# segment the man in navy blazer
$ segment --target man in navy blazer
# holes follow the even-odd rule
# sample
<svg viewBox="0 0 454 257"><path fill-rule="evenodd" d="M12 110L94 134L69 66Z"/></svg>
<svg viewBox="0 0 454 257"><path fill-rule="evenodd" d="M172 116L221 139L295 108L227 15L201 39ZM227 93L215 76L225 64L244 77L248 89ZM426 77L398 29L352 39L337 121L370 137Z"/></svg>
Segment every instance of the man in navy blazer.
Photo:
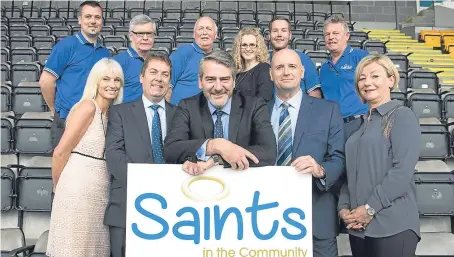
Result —
<svg viewBox="0 0 454 257"><path fill-rule="evenodd" d="M305 95L301 91L300 82L304 75L304 68L297 53L289 49L285 49L276 53L272 60L270 73L276 88L275 100L270 102L268 107L271 111L271 122L277 142L278 148L276 165L283 166L294 166L297 172L306 173L311 173L313 177L313 188L312 192L313 206L313 241L314 257L338 257L336 237L338 233L338 219L336 207L337 202L332 187L341 176L344 171L345 163L344 147L345 141L342 116L338 104L334 102Z"/></svg>

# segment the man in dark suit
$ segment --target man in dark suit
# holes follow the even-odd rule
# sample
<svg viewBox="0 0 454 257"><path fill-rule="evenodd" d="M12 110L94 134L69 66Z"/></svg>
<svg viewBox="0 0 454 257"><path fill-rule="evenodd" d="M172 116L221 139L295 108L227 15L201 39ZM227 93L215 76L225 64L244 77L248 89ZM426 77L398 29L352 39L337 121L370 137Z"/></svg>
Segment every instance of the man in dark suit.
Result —
<svg viewBox="0 0 454 257"><path fill-rule="evenodd" d="M163 152L163 140L169 132L169 124L173 117L175 111L175 107L166 102L164 98L170 86L171 70L171 62L166 55L156 53L148 56L141 71L140 79L143 89L143 95L139 100L111 107L109 111L109 117L106 140L106 159L111 181L110 197L103 222L110 227L111 257L124 257L125 253L126 200L127 186L127 163L164 163Z"/></svg>
<svg viewBox="0 0 454 257"><path fill-rule="evenodd" d="M270 75L276 86L276 96L274 101L270 102L268 108L272 111L271 121L277 141L278 149L276 165L281 166L293 166L299 172L312 174L313 178L312 200L313 204L313 241L314 257L338 257L336 237L338 232L337 202L332 187L343 173L345 165L344 148L345 142L343 128L343 122L339 106L334 102L305 95L300 88L300 81L304 75L304 68L297 53L289 49L285 49L276 53L272 61Z"/></svg>
<svg viewBox="0 0 454 257"><path fill-rule="evenodd" d="M200 94L180 101L171 124L171 129L165 141L164 154L167 163L182 163L185 171L192 175L198 175L215 165L221 164L234 169L243 170L251 166L265 166L274 164L276 156L276 146L274 136L270 122L270 117L264 100L254 97L248 97L233 93L235 83L236 71L234 61L230 54L225 51L218 50L204 56L199 64L199 88L203 91Z"/></svg>

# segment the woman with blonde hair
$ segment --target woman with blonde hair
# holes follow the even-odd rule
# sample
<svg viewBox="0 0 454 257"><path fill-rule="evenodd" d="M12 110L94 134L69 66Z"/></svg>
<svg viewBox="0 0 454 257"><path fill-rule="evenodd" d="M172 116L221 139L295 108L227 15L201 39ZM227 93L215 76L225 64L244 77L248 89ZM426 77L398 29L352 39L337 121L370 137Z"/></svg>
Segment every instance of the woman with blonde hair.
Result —
<svg viewBox="0 0 454 257"><path fill-rule="evenodd" d="M234 41L233 50L232 54L234 58L236 66L238 72L236 78L235 90L243 95L252 96L257 96L269 101L273 98L274 90L273 85L274 85L270 78L270 66L267 62L269 58L269 54L263 38L259 29L247 27L240 30Z"/></svg>
<svg viewBox="0 0 454 257"><path fill-rule="evenodd" d="M51 257L61 257L65 256L78 257L109 257L110 251L108 227L103 224L104 213L108 202L109 192L109 177L104 156L105 142L105 134L107 122L107 113L111 104L118 104L122 102L124 81L124 75L121 67L115 60L108 58L103 58L95 64L89 74L82 98L71 110L66 121L66 128L61 140L54 150L52 161L52 174L55 195L53 203L47 253Z"/></svg>
<svg viewBox="0 0 454 257"><path fill-rule="evenodd" d="M384 55L371 55L366 57L358 64L355 74L355 88L361 100L369 105L369 113L362 117L362 124L359 129L350 136L345 146L347 179L341 190L338 207L340 217L346 225L349 233L352 252L353 257L413 257L420 237L419 215L413 178L414 169L419 157L420 131L418 121L414 113L408 108L401 105L399 101L391 100L391 90L397 87L399 79L399 73L390 59Z"/></svg>

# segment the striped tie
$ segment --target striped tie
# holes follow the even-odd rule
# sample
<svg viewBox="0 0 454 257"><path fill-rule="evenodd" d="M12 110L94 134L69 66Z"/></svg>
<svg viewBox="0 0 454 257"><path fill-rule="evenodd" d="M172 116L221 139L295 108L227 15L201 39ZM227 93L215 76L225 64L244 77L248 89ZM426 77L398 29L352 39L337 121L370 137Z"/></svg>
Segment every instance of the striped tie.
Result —
<svg viewBox="0 0 454 257"><path fill-rule="evenodd" d="M278 151L277 166L288 166L291 164L292 152L292 134L291 121L290 116L288 110L289 105L285 102L281 104L282 109L280 115L279 121L278 144Z"/></svg>

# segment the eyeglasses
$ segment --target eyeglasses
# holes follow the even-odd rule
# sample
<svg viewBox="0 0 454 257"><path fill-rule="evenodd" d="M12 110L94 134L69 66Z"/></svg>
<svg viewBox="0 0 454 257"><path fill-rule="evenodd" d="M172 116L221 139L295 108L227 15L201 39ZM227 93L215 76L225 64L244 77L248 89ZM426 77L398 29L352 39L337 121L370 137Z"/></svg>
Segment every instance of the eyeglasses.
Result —
<svg viewBox="0 0 454 257"><path fill-rule="evenodd" d="M254 49L258 46L257 45L253 43L249 44L244 43L240 45L241 49L247 49L249 47L250 49Z"/></svg>
<svg viewBox="0 0 454 257"><path fill-rule="evenodd" d="M140 32L130 31L137 36L137 37L142 38L146 35L148 38L152 38L156 36L156 33L154 32Z"/></svg>

